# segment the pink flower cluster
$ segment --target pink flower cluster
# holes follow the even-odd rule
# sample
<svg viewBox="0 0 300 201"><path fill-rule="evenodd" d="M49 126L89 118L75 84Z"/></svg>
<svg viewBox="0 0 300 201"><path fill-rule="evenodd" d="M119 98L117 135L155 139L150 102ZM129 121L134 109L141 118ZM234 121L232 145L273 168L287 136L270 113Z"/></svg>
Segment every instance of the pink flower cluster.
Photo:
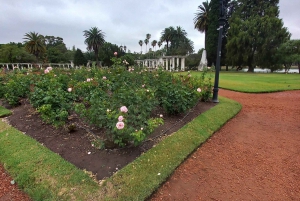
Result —
<svg viewBox="0 0 300 201"><path fill-rule="evenodd" d="M44 71L45 74L49 73L53 68L51 67L47 67Z"/></svg>
<svg viewBox="0 0 300 201"><path fill-rule="evenodd" d="M118 119L118 121L116 125L117 129L121 130L122 129L125 127L124 121L123 123L124 117L123 116L119 116ZM128 110L126 106L122 106L120 109L121 112L126 113L128 112Z"/></svg>
<svg viewBox="0 0 300 201"><path fill-rule="evenodd" d="M87 78L87 80L85 81L89 82L93 80L92 78Z"/></svg>
<svg viewBox="0 0 300 201"><path fill-rule="evenodd" d="M117 122L116 126L118 130L119 129L120 130L124 128L125 125L124 122Z"/></svg>
<svg viewBox="0 0 300 201"><path fill-rule="evenodd" d="M128 112L128 110L126 106L122 106L120 109L121 112L126 113Z"/></svg>
<svg viewBox="0 0 300 201"><path fill-rule="evenodd" d="M200 92L202 91L201 88L197 88L197 92L201 93Z"/></svg>

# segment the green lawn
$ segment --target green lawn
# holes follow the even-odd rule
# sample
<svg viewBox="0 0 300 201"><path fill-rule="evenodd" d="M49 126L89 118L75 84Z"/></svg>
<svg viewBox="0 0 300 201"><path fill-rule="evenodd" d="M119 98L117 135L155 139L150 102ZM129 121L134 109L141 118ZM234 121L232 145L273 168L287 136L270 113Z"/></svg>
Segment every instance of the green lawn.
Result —
<svg viewBox="0 0 300 201"><path fill-rule="evenodd" d="M262 93L271 92L300 89L300 74L296 74L262 73L256 73L234 72L229 72L221 71L219 78L219 87L225 89L236 91L251 93ZM202 74L199 72L192 72L192 76L198 77ZM214 81L214 75L215 77L214 71L211 75Z"/></svg>
<svg viewBox="0 0 300 201"><path fill-rule="evenodd" d="M273 92L278 91L291 90L300 89L300 74L290 74L268 73L231 73L221 72L220 75L219 84L220 88L228 89L236 91L255 93L260 92Z"/></svg>

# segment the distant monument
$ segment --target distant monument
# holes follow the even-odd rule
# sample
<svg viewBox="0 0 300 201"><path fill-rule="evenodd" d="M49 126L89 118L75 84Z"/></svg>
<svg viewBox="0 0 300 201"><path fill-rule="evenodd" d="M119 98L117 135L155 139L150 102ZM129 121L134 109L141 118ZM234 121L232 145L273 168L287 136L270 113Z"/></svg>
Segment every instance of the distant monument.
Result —
<svg viewBox="0 0 300 201"><path fill-rule="evenodd" d="M207 67L207 65L206 50L203 50L201 59L198 67L198 71L202 71L204 70L202 69Z"/></svg>

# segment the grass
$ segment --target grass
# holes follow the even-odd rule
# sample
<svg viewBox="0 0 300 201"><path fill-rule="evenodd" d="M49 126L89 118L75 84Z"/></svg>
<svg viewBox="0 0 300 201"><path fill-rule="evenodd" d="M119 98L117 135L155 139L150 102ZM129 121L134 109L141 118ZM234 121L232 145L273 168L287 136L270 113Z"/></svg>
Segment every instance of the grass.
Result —
<svg viewBox="0 0 300 201"><path fill-rule="evenodd" d="M229 72L221 71L219 77L219 87L225 89L242 92L251 93L263 93L283 91L290 90L300 90L300 74L292 74L270 73L253 73L233 72ZM200 76L200 72L191 72L193 76ZM214 73L211 74L214 81Z"/></svg>
<svg viewBox="0 0 300 201"><path fill-rule="evenodd" d="M0 118L7 116L9 116L11 113L11 111L3 107L0 107Z"/></svg>
<svg viewBox="0 0 300 201"><path fill-rule="evenodd" d="M234 101L220 97L220 103L211 109L202 114L175 133L162 141L156 146L122 169L106 181L100 186L88 176L84 171L80 170L57 155L41 145L33 139L29 137L12 127L1 121L0 124L0 161L18 184L32 199L37 200L139 200L143 200L150 196L172 173L187 157L211 136L217 130L240 111L241 105Z"/></svg>

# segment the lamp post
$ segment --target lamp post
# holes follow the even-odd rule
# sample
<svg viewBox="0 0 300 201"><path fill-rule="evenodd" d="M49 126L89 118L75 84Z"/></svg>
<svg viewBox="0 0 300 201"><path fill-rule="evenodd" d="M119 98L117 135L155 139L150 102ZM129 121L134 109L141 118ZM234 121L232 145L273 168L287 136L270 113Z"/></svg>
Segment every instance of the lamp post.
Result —
<svg viewBox="0 0 300 201"><path fill-rule="evenodd" d="M218 89L219 81L220 61L221 57L222 40L223 26L224 28L225 18L225 8L224 4L225 0L220 0L220 10L219 27L218 29L219 31L218 43L217 52L216 69L215 74L215 78L213 92L213 97L212 101L215 103L217 103L219 102L218 98L218 94L219 88Z"/></svg>

